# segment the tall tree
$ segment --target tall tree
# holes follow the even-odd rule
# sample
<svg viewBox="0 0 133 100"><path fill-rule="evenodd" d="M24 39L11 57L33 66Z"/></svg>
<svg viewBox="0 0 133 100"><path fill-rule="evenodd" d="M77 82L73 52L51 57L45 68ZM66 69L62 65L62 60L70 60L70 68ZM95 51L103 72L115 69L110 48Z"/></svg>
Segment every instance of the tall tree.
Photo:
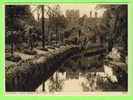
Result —
<svg viewBox="0 0 133 100"><path fill-rule="evenodd" d="M14 44L22 42L23 41L21 41L23 37L20 36L24 33L22 31L26 30L25 29L24 25L25 27L25 25L30 23L33 22L33 17L30 11L30 7L27 5L6 5L5 10L5 20L6 34L5 32L6 36L6 43L11 43L11 52L13 55L14 48ZM12 33L10 34L7 33ZM9 42L7 41L10 40ZM15 38L16 37L18 38Z"/></svg>
<svg viewBox="0 0 133 100"><path fill-rule="evenodd" d="M45 21L44 14L44 5L41 5L42 15L42 47L45 48L45 26L44 19Z"/></svg>
<svg viewBox="0 0 133 100"><path fill-rule="evenodd" d="M125 55L127 51L127 39L128 29L127 31L128 23L127 19L128 17L128 13L127 15L128 8L126 4L122 4L120 5L102 5L98 6L101 8L105 8L106 10L103 17L102 23L100 27L104 29L105 30L107 31L104 31L107 37L108 37L109 46L108 50L109 48L109 52L115 44L116 45L122 46L125 50Z"/></svg>
<svg viewBox="0 0 133 100"><path fill-rule="evenodd" d="M57 5L52 8L54 9L50 9L48 13L49 19L50 29L54 30L55 31L56 39L56 44L59 39L60 41L59 37L61 37L60 34L60 30L62 30L63 32L63 30L66 26L66 20L63 14L61 14L60 7L61 6Z"/></svg>

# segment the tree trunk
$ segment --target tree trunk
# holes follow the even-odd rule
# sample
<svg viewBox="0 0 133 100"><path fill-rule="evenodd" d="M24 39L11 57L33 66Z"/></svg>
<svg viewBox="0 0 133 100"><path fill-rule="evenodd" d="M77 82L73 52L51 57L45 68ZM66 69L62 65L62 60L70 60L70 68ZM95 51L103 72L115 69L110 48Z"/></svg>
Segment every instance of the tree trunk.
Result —
<svg viewBox="0 0 133 100"><path fill-rule="evenodd" d="M50 33L50 45L52 45L52 33Z"/></svg>
<svg viewBox="0 0 133 100"><path fill-rule="evenodd" d="M115 36L110 35L112 36L110 36L111 38L110 40L109 38L108 45L109 45L108 48L109 53L112 49L113 47L113 41L114 37L116 37L117 27L118 21L118 17L120 16L116 15L116 17L114 25L113 33L110 34L115 34Z"/></svg>
<svg viewBox="0 0 133 100"><path fill-rule="evenodd" d="M64 31L62 34L62 43L64 43Z"/></svg>
<svg viewBox="0 0 133 100"><path fill-rule="evenodd" d="M56 43L57 45L58 37L58 28L56 24L56 31L55 29L56 33Z"/></svg>
<svg viewBox="0 0 133 100"><path fill-rule="evenodd" d="M42 87L42 91L45 91L45 82L43 82Z"/></svg>
<svg viewBox="0 0 133 100"><path fill-rule="evenodd" d="M33 43L32 38L32 30L30 28L29 33L29 45L31 52L33 48L33 44L32 41Z"/></svg>
<svg viewBox="0 0 133 100"><path fill-rule="evenodd" d="M44 5L41 6L42 12L42 48L45 48L45 24L44 19L45 21L44 14Z"/></svg>
<svg viewBox="0 0 133 100"><path fill-rule="evenodd" d="M13 36L13 32L11 32L11 56L13 56L14 50L14 43Z"/></svg>

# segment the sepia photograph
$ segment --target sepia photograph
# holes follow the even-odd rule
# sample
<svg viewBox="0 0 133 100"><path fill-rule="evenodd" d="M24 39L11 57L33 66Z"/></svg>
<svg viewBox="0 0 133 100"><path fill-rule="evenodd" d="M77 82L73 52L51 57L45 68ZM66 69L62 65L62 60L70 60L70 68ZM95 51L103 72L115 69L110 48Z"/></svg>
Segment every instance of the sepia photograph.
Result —
<svg viewBox="0 0 133 100"><path fill-rule="evenodd" d="M78 95L85 94L89 95L92 93L98 95L97 93L102 93L103 96L105 92L106 93L111 92L111 96L112 95L117 93L115 92L128 93L129 88L128 71L131 68L128 68L128 4L124 3L37 3L14 3L10 4L4 4L5 24L5 78L4 77L5 85L5 93L9 93L13 94L17 93L21 94L26 93L31 93L44 95L49 94L67 95L78 94Z"/></svg>

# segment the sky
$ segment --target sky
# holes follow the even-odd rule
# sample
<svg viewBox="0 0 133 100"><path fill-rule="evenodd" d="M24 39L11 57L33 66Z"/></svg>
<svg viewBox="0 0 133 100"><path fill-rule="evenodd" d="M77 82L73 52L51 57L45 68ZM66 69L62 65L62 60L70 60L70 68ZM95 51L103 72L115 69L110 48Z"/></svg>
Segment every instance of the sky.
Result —
<svg viewBox="0 0 133 100"><path fill-rule="evenodd" d="M89 15L90 13L91 10L92 12L92 18L97 10L98 16L98 17L102 17L103 13L104 13L105 9L100 9L96 10L95 8L97 4L92 3L94 4L90 3L82 3L84 4L80 3L64 3L66 4L61 3L61 4L57 4L59 5L60 5L61 9L61 11L64 15L65 13L65 11L69 9L69 10L72 9L79 10L80 14L80 16L83 16L85 13L87 16L91 16ZM35 9L37 5L32 5L30 6L33 12L34 11L34 13L33 13L35 18L37 18L37 12L35 11L33 10ZM48 5L52 8L54 5L58 5L55 3L50 3L52 4L45 4L43 5Z"/></svg>

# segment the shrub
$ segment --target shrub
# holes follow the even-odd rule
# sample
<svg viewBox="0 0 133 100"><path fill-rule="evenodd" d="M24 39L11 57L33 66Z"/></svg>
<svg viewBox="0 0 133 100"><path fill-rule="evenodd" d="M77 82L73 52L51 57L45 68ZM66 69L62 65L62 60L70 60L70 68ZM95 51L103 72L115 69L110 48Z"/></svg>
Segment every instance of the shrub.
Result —
<svg viewBox="0 0 133 100"><path fill-rule="evenodd" d="M48 48L42 48L39 50L48 51Z"/></svg>
<svg viewBox="0 0 133 100"><path fill-rule="evenodd" d="M20 61L22 58L21 57L17 55L18 56L10 56L6 57L6 61L7 60L11 61L16 62Z"/></svg>
<svg viewBox="0 0 133 100"><path fill-rule="evenodd" d="M29 49L23 51L25 52L23 53L31 55L36 55L37 53L37 52L33 50L27 50Z"/></svg>

